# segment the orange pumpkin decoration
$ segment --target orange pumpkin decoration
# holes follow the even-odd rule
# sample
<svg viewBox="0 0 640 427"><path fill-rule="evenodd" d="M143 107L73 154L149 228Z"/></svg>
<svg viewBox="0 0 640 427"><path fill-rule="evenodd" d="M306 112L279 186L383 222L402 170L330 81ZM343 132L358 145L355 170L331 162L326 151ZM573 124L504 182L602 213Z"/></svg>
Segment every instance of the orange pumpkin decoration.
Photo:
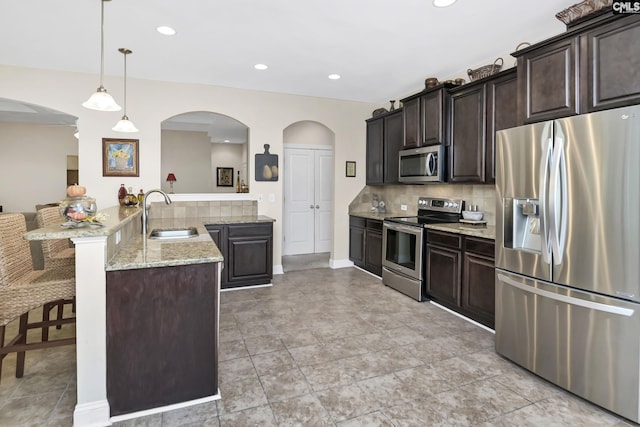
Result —
<svg viewBox="0 0 640 427"><path fill-rule="evenodd" d="M67 214L68 217L73 220L80 221L86 218L87 218L87 214L84 212L72 212Z"/></svg>
<svg viewBox="0 0 640 427"><path fill-rule="evenodd" d="M86 193L86 188L77 184L76 184L69 186L67 189L67 195L71 197L80 197L85 195Z"/></svg>

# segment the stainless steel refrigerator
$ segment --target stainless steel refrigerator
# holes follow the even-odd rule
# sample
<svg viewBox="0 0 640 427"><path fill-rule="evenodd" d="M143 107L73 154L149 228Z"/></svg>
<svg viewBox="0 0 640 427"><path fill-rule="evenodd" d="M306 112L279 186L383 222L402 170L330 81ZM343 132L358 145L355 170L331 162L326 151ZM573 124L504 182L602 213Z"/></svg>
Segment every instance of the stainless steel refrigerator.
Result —
<svg viewBox="0 0 640 427"><path fill-rule="evenodd" d="M634 421L640 420L640 106L631 106L519 127L497 132L496 161L496 352L544 378L594 403Z"/></svg>

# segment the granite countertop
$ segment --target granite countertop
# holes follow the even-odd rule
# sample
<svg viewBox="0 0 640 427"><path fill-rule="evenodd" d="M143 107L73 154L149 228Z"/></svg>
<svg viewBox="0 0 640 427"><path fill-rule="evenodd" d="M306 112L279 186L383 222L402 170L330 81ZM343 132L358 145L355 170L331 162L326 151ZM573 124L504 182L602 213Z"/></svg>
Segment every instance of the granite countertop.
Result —
<svg viewBox="0 0 640 427"><path fill-rule="evenodd" d="M274 219L263 215L256 216L201 217L149 219L146 232L150 233L154 228L182 228L195 227L198 231L198 236L194 237L174 239L153 239L145 238L141 235L135 236L124 244L106 266L106 271L147 268L194 264L225 261L222 254L211 238L205 226L210 225L249 223L274 222Z"/></svg>
<svg viewBox="0 0 640 427"><path fill-rule="evenodd" d="M156 228L178 228L195 227L198 231L198 236L186 238L170 239L151 239L141 234L136 235L122 245L106 266L106 271L137 269L195 264L217 262L222 262L224 258L208 233L201 218L178 218L176 219L161 219L149 220L148 227L148 232Z"/></svg>
<svg viewBox="0 0 640 427"><path fill-rule="evenodd" d="M495 240L495 226L482 226L459 223L444 223L442 224L431 224L425 225L425 228L459 234Z"/></svg>
<svg viewBox="0 0 640 427"><path fill-rule="evenodd" d="M380 220L380 221L384 220L384 218L388 217L401 216L401 214L393 214L388 212L383 214L375 212L361 211L359 212L350 212L349 215L352 216L356 216L368 219Z"/></svg>
<svg viewBox="0 0 640 427"><path fill-rule="evenodd" d="M224 261L222 255L208 233L205 225L274 222L273 218L261 215L255 216L243 216L188 218L149 219L147 229L149 233L155 228L178 228L195 227L199 234L195 237L176 239L154 239L144 238L141 234L133 236L129 241L125 241L105 267L106 271L194 264ZM130 208L115 206L98 211L106 216L101 226L91 224L80 228L64 228L59 225L50 226L30 231L24 234L25 240L38 240L63 239L81 237L110 236L122 228L131 221L140 217L142 210L136 207Z"/></svg>
<svg viewBox="0 0 640 427"><path fill-rule="evenodd" d="M105 214L106 218L102 223L102 226L90 224L86 226L78 228L64 228L59 225L54 225L29 231L22 236L27 240L39 240L62 239L80 237L109 236L129 222L141 216L142 210L136 207L126 207L114 206L103 210L99 210L98 213Z"/></svg>
<svg viewBox="0 0 640 427"><path fill-rule="evenodd" d="M424 228L477 237L495 240L495 226L483 226L458 223L444 223L442 224L428 224L424 226ZM368 219L383 220L387 217L402 216L401 214L388 213L382 214L375 212L370 212L362 211L360 212L350 212L349 216L356 216Z"/></svg>
<svg viewBox="0 0 640 427"><path fill-rule="evenodd" d="M255 216L239 216L217 217L202 217L198 218L203 224L208 225L218 225L233 224L252 223L271 222L275 222L275 219L267 216L261 215Z"/></svg>

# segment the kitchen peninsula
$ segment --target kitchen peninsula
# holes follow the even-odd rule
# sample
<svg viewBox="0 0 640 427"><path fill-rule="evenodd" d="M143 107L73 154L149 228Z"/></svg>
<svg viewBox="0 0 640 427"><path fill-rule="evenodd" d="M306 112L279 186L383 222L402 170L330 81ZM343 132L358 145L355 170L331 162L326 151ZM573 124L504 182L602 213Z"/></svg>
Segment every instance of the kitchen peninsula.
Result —
<svg viewBox="0 0 640 427"><path fill-rule="evenodd" d="M151 218L147 229L195 227L199 235L194 237L162 240L151 239L141 235L141 209L115 206L101 211L108 217L101 226L67 229L55 225L25 233L26 240L37 240L70 238L76 246L76 272L77 402L74 414L74 426L108 425L116 421L218 399L217 376L217 338L218 334L220 275L224 258L204 225L234 222L267 222L273 219L245 212L239 216L212 217L203 212L201 217Z"/></svg>

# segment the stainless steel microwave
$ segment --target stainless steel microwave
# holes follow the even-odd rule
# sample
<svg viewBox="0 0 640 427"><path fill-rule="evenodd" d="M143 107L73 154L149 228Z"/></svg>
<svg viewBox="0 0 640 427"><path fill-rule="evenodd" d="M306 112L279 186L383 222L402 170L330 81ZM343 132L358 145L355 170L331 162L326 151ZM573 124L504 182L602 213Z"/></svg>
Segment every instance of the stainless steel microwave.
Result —
<svg viewBox="0 0 640 427"><path fill-rule="evenodd" d="M442 182L446 182L445 167L445 147L441 145L430 146L404 150L399 152L399 182L406 183L419 183Z"/></svg>

